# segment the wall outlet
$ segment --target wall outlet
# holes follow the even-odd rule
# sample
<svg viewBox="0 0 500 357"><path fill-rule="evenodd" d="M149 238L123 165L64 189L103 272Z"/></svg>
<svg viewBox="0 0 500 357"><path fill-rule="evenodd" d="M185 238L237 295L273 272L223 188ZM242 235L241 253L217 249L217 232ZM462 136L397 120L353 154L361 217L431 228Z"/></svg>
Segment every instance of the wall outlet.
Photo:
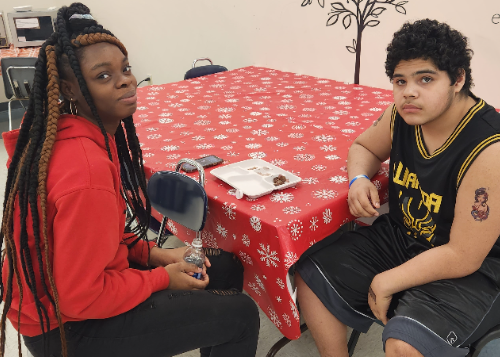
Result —
<svg viewBox="0 0 500 357"><path fill-rule="evenodd" d="M153 83L152 74L147 74L146 78L149 78L148 82L147 80L148 85L152 85Z"/></svg>

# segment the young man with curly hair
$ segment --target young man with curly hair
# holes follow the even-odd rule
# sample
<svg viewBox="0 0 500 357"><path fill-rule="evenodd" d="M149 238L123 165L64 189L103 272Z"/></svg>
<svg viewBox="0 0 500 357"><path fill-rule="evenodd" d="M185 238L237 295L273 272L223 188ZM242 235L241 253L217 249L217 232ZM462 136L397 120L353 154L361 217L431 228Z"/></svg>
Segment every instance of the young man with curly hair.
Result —
<svg viewBox="0 0 500 357"><path fill-rule="evenodd" d="M378 217L379 196L369 178L378 171L381 163L390 157L389 196L389 213L377 218L372 226L349 232L301 261L296 278L300 307L322 356L347 357L346 325L365 333L376 320L385 325L383 339L386 356L462 357L468 354L468 346L500 322L500 220L490 216L500 213L500 169L497 162L500 152L500 113L470 92L472 82L470 64L472 52L468 47L467 38L446 24L427 19L403 25L387 48L386 72L393 84L394 102L371 127L358 137L351 147L348 155L349 191L348 201L351 213L357 217ZM488 200L486 208L481 206L481 219L478 219L477 190Z"/></svg>

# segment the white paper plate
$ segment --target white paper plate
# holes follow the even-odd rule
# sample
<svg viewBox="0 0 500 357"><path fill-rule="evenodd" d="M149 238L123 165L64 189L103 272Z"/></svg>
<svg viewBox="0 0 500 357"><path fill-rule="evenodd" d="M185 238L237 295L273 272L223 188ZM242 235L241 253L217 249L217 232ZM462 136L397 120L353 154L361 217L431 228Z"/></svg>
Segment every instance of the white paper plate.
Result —
<svg viewBox="0 0 500 357"><path fill-rule="evenodd" d="M287 171L260 159L251 159L231 164L211 170L210 173L216 177L237 189L237 198L241 198L243 194L251 198L257 198L270 193L275 190L280 190L294 186L301 181L301 178ZM276 186L273 180L280 175L286 176L286 182Z"/></svg>

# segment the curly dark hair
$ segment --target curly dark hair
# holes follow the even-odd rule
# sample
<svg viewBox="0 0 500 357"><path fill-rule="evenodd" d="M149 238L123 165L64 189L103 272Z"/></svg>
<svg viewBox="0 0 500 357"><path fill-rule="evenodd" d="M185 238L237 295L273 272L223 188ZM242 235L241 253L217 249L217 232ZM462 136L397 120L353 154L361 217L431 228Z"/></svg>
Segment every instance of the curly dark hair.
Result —
<svg viewBox="0 0 500 357"><path fill-rule="evenodd" d="M415 59L431 60L439 70L447 71L452 86L457 80L464 69L466 77L461 93L468 95L473 84L471 73L470 63L473 52L468 46L468 39L458 31L451 28L448 24L439 22L435 20L424 19L409 23L405 23L400 30L395 33L393 39L387 48L387 56L385 64L386 73L390 79L392 79L395 68L400 62Z"/></svg>

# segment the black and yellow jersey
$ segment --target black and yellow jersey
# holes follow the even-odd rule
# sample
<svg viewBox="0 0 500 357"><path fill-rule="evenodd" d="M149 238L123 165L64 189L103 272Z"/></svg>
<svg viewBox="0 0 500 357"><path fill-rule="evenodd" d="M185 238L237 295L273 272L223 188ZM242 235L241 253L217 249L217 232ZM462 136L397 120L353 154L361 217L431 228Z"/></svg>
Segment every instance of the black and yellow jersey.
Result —
<svg viewBox="0 0 500 357"><path fill-rule="evenodd" d="M420 125L408 125L393 106L391 122L392 145L390 159L389 205L391 218L398 224L400 231L430 247L446 244L449 240L450 230L453 222L457 192L464 177L472 163L485 148L494 143L500 141L500 114L491 106L475 97L476 103L461 120L443 145L431 154L426 148ZM500 239L489 254L500 258Z"/></svg>

